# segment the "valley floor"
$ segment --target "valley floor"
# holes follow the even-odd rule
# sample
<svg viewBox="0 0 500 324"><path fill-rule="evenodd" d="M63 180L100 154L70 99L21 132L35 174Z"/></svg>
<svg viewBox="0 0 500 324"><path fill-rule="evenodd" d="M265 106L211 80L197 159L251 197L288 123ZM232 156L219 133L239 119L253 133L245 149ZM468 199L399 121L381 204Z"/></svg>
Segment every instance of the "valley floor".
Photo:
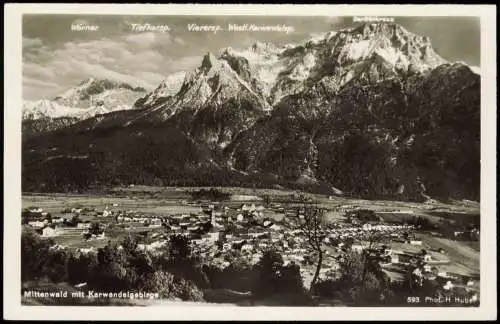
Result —
<svg viewBox="0 0 500 324"><path fill-rule="evenodd" d="M38 208L50 214L52 218L67 217L73 215L67 211L74 209L89 208L90 212L79 213L80 221L99 222L106 224L105 239L86 240L82 238L82 230L64 228L52 238L57 244L65 248L85 250L102 247L109 241L119 243L131 232L141 233L148 232L150 237L159 237L163 235L163 228L136 223L124 224L117 221L115 216L109 217L98 216L99 212L109 210L118 213L135 213L147 218L168 218L183 214L190 215L203 213L202 204L191 201L191 191L210 188L205 187L173 188L136 186L132 188L115 188L104 194L53 194L25 193L22 198L23 209ZM427 203L418 203L378 200L373 201L340 197L330 197L287 190L236 188L218 188L231 194L231 198L223 203L227 209L237 211L243 209L242 205L264 205L263 196L269 200L262 217L280 224L286 223L288 211L301 205L295 198L301 195L310 198L326 210L328 219L332 222L347 226L344 210L363 209L373 210L383 218L384 223L393 224L404 224L409 218L418 216L428 219L431 224L439 224L444 221L454 224L461 224L465 220L479 224L479 203L470 201L457 201L446 203L432 201ZM402 257L415 255L423 249L427 249L441 272L451 273L475 278L474 287L479 291L479 241L459 240L426 230L416 231L416 235L422 244L416 246L397 240L390 242L389 247ZM402 280L404 269L404 261L399 261L384 268L386 272L392 280ZM139 305L175 306L180 301L162 300L136 300L132 304ZM314 266L301 266L301 275L307 288L312 277ZM339 250L334 247L328 247L328 252L333 255ZM228 304L249 304L243 297L239 302L231 302ZM22 299L29 304L38 304L34 300ZM328 301L327 305L336 305L335 301Z"/></svg>

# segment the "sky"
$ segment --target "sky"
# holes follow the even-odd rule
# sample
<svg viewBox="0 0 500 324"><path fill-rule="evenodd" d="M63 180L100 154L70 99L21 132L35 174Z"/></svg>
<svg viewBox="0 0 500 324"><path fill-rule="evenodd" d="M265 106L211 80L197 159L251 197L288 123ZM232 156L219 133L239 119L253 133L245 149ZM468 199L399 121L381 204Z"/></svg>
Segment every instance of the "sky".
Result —
<svg viewBox="0 0 500 324"><path fill-rule="evenodd" d="M169 16L81 15L44 15L23 15L23 99L27 100L50 99L76 85L82 80L90 77L103 78L126 82L135 86L141 86L149 90L153 89L169 74L181 71L189 71L200 65L202 56L208 52L217 55L222 47L247 48L257 41L273 43L277 45L300 42L317 34L358 25L361 23L353 23L352 17L326 17L216 16ZM413 33L430 37L434 50L444 58L450 61L461 61L474 66L480 67L480 23L477 17L395 17L395 22L400 24ZM262 25L283 25L289 28L288 32L281 31L239 32L221 31L215 32L197 32L188 30L189 24L206 25L219 25L225 29L230 24L246 24ZM168 26L169 32L133 31L132 24L146 24ZM70 26L77 23L100 26L98 31L72 31Z"/></svg>

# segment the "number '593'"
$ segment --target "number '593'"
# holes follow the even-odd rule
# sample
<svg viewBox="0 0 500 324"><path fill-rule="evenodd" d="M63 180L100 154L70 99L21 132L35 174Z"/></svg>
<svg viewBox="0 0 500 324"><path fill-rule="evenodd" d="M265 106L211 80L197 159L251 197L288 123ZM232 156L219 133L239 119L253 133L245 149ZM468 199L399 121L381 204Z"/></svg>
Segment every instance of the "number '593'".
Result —
<svg viewBox="0 0 500 324"><path fill-rule="evenodd" d="M407 297L407 302L410 303L418 303L420 302L419 297Z"/></svg>

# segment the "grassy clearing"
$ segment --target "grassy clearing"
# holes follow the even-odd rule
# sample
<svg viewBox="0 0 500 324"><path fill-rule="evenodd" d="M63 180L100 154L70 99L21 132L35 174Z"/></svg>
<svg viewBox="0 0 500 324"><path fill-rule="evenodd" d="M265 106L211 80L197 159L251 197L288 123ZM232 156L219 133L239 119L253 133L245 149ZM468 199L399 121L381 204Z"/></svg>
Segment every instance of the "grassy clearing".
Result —
<svg viewBox="0 0 500 324"><path fill-rule="evenodd" d="M468 245L471 243L460 241L455 241L442 237L438 237L428 233L419 233L418 235L423 244L421 246L395 242L390 243L391 248L395 251L404 251L402 256L407 255L409 256L418 254L424 248L431 256L432 260L430 264L437 267L441 271L475 277L479 275L479 250L475 250ZM386 267L386 271L392 277L398 277L397 270L390 267ZM437 252L440 248L444 249L444 253Z"/></svg>
<svg viewBox="0 0 500 324"><path fill-rule="evenodd" d="M480 268L480 255L479 251L472 248L467 244L461 241L457 241L449 239L426 234L424 240L435 249L444 248L446 255L450 258L451 262L448 271L452 272L461 273L465 271L467 275L475 275L479 274Z"/></svg>
<svg viewBox="0 0 500 324"><path fill-rule="evenodd" d="M147 214L164 215L170 215L182 213L195 213L200 212L200 208L195 206L184 205L173 198L168 200L162 199L135 199L120 197L79 196L71 195L67 196L53 195L55 196L43 195L29 195L23 197L23 208L34 207L40 207L54 216L64 216L62 211L68 208L91 207L98 211L102 211L107 207L112 210L132 210ZM83 220L90 220L85 215L81 215ZM119 204L114 208L113 204Z"/></svg>

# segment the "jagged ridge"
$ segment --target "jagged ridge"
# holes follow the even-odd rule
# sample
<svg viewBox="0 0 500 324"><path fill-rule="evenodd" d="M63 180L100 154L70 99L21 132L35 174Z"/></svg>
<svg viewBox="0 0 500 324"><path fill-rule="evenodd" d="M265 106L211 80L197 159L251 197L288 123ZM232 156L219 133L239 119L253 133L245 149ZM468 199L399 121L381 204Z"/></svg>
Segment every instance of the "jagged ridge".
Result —
<svg viewBox="0 0 500 324"><path fill-rule="evenodd" d="M119 156L138 154L134 147L125 145L112 161L98 158L93 163L124 181L138 180L124 171L131 169L148 174L162 183L177 183L180 176L196 184L194 173L201 172L217 184L274 183L313 183L336 187L349 194L367 196L397 195L401 198L416 199L428 194L441 197L461 197L479 199L479 111L480 77L465 65L448 63L433 51L429 38L412 34L397 24L365 24L358 27L329 33L297 45L277 46L260 42L245 50L223 49L218 58L211 54L205 55L199 67L186 75L179 89L168 94L161 93L167 82L136 103L136 107L143 109L133 113L120 112L84 121L63 130L69 138L85 129L87 133L82 139L86 145L96 143L103 148L103 143L117 140L115 133L121 133L120 141L140 144L131 138L146 138L150 141L164 133L183 138L191 149L162 163L176 166L180 171L173 177L153 159L137 161ZM173 149L171 142L162 142L162 146L154 146L160 155ZM31 184L36 176L29 173L26 182ZM34 153L28 160L36 162L38 154ZM190 163L184 164L177 159L180 155ZM55 143L47 136L46 143ZM94 169L91 163L87 168Z"/></svg>
<svg viewBox="0 0 500 324"><path fill-rule="evenodd" d="M133 108L133 104L141 94L144 94L145 89L138 87L133 87L125 83L108 80L97 80L93 78L89 78L80 82L77 86L66 91L62 94L50 100L46 99L35 101L23 101L23 121L29 121L24 124L24 135L33 134L46 131L50 131L73 124L74 122L92 117L98 115L121 110L127 110Z"/></svg>

